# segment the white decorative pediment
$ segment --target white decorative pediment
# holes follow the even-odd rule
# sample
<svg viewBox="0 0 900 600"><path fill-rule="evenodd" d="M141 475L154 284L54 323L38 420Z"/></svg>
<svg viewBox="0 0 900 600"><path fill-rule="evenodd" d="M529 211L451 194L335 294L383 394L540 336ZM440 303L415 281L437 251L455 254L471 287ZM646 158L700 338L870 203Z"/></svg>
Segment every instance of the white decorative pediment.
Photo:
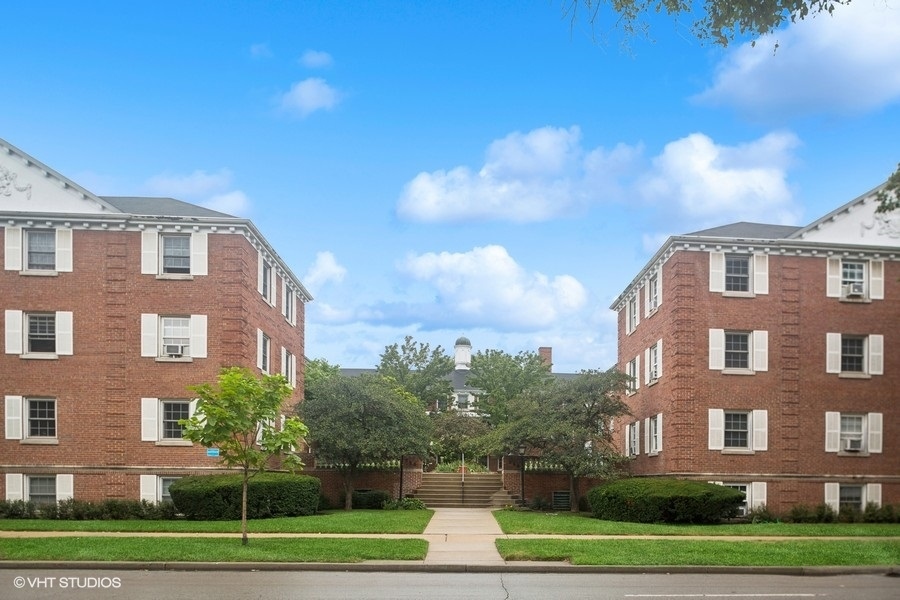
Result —
<svg viewBox="0 0 900 600"><path fill-rule="evenodd" d="M0 139L0 212L11 212L77 214L91 215L116 213L120 212L101 199Z"/></svg>
<svg viewBox="0 0 900 600"><path fill-rule="evenodd" d="M887 213L875 213L879 204L873 192L857 199L843 206L799 231L793 237L806 241L829 244L847 244L871 246L887 246L900 247L900 210Z"/></svg>

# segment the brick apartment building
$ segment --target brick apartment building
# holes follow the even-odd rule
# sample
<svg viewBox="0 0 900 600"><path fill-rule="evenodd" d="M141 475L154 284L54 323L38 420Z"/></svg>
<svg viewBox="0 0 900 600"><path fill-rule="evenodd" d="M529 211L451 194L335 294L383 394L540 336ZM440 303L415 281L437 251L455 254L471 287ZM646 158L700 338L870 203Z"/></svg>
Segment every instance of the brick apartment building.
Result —
<svg viewBox="0 0 900 600"><path fill-rule="evenodd" d="M207 449L183 440L177 421L191 414L194 404L187 386L215 380L222 366L243 366L258 372L283 373L295 388L285 413L302 397L305 303L311 299L303 285L250 221L172 199L99 197L0 139L0 250L3 254L0 276L0 312L5 348L0 357L0 391L4 404L4 434L0 440L0 497L10 500L58 501L67 498L94 500L110 498L158 500L166 498L169 483L179 476L217 470L218 459L207 456Z"/></svg>
<svg viewBox="0 0 900 600"><path fill-rule="evenodd" d="M876 215L876 188L805 227L738 223L669 238L610 307L618 313L618 368L634 378L627 400L632 412L618 428L619 441L636 476L670 476L716 482L742 489L747 497L746 509L764 505L780 513L799 503L811 506L827 504L836 510L865 507L869 502L900 505L900 214Z"/></svg>

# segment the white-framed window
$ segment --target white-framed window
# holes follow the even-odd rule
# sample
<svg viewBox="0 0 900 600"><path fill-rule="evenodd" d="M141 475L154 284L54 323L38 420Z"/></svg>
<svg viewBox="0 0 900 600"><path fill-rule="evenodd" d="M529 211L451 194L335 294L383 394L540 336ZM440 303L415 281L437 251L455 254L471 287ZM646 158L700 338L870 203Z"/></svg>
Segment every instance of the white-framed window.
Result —
<svg viewBox="0 0 900 600"><path fill-rule="evenodd" d="M870 503L881 506L882 491L880 483L870 483L866 484L856 483L849 484L834 482L829 482L824 484L825 503L836 512L847 511L862 511Z"/></svg>
<svg viewBox="0 0 900 600"><path fill-rule="evenodd" d="M4 266L5 270L19 271L24 274L49 275L72 271L72 230L63 228L57 229L28 229L6 226L5 231Z"/></svg>
<svg viewBox="0 0 900 600"><path fill-rule="evenodd" d="M158 230L144 230L142 236L141 273L155 275L160 278L188 278L194 276L204 276L208 274L208 233L198 231L188 232L177 231L165 232Z"/></svg>
<svg viewBox="0 0 900 600"><path fill-rule="evenodd" d="M767 483L754 481L748 483L744 482L740 483L734 482L724 482L714 481L713 483L738 490L744 494L744 501L739 508L739 515L746 516L750 510L765 506L767 502Z"/></svg>
<svg viewBox="0 0 900 600"><path fill-rule="evenodd" d="M262 252L258 252L258 291L266 303L272 306L276 306L276 275L275 270L269 261L263 256Z"/></svg>
<svg viewBox="0 0 900 600"><path fill-rule="evenodd" d="M882 453L883 443L883 413L845 413L829 411L825 413L825 451L851 455L862 454L877 454Z"/></svg>
<svg viewBox="0 0 900 600"><path fill-rule="evenodd" d="M257 367L265 373L270 373L271 347L271 341L268 335L264 333L261 329L257 329Z"/></svg>
<svg viewBox="0 0 900 600"><path fill-rule="evenodd" d="M662 413L644 419L644 435L645 453L649 455L655 455L662 451Z"/></svg>
<svg viewBox="0 0 900 600"><path fill-rule="evenodd" d="M882 335L851 335L836 333L826 333L826 372L838 374L845 377L883 375L884 355L884 339Z"/></svg>
<svg viewBox="0 0 900 600"><path fill-rule="evenodd" d="M627 300L625 309L626 317L626 334L629 334L635 330L640 321L640 317L638 309L638 302L637 293Z"/></svg>
<svg viewBox="0 0 900 600"><path fill-rule="evenodd" d="M170 485L181 477L164 475L160 476L154 475L140 475L140 496L142 500L152 503L165 502L171 502L171 496L169 491Z"/></svg>
<svg viewBox="0 0 900 600"><path fill-rule="evenodd" d="M18 440L35 443L55 443L57 439L57 410L56 399L52 398L26 397L15 395L8 395L4 397L5 405L5 439Z"/></svg>
<svg viewBox="0 0 900 600"><path fill-rule="evenodd" d="M827 269L826 296L851 301L879 300L884 299L884 261L858 258L833 258L828 258Z"/></svg>
<svg viewBox="0 0 900 600"><path fill-rule="evenodd" d="M39 474L6 473L6 501L24 500L39 503L54 503L73 498L74 478L73 474L60 474L52 475Z"/></svg>
<svg viewBox="0 0 900 600"><path fill-rule="evenodd" d="M645 315L649 317L651 315L658 309L662 301L662 293L661 278L659 273L654 273L648 278L646 287L645 298L646 300Z"/></svg>
<svg viewBox="0 0 900 600"><path fill-rule="evenodd" d="M178 399L141 398L141 441L151 441L163 444L190 445L190 441L183 439L182 435L183 427L177 422L181 419L187 419L193 416L196 406L196 400Z"/></svg>
<svg viewBox="0 0 900 600"><path fill-rule="evenodd" d="M645 371L644 375L646 384L650 384L655 382L662 377L662 340L658 340L656 343L645 350Z"/></svg>
<svg viewBox="0 0 900 600"><path fill-rule="evenodd" d="M740 410L708 409L708 449L729 452L746 452L767 451L768 427L767 410Z"/></svg>
<svg viewBox="0 0 900 600"><path fill-rule="evenodd" d="M626 373L630 378L627 383L627 393L632 394L638 390L640 386L640 357L637 356L626 364Z"/></svg>
<svg viewBox="0 0 900 600"><path fill-rule="evenodd" d="M710 292L720 293L724 295L743 296L763 295L768 294L769 289L768 280L768 254L751 254L729 253L715 251L710 253L709 288Z"/></svg>
<svg viewBox="0 0 900 600"><path fill-rule="evenodd" d="M625 451L628 456L638 456L640 452L640 423L638 420L627 425L625 432L626 436L625 445Z"/></svg>
<svg viewBox="0 0 900 600"><path fill-rule="evenodd" d="M282 347L281 352L281 363L282 367L281 374L287 379L288 383L292 388L296 386L296 357L289 351L286 348Z"/></svg>
<svg viewBox="0 0 900 600"><path fill-rule="evenodd" d="M718 370L727 373L749 374L768 370L768 331L736 331L721 329L709 329L709 370Z"/></svg>
<svg viewBox="0 0 900 600"><path fill-rule="evenodd" d="M173 315L141 314L141 357L155 357L159 360L190 360L198 358L207 358L207 315Z"/></svg>
<svg viewBox="0 0 900 600"><path fill-rule="evenodd" d="M282 280L282 314L291 325L296 325L296 292L288 286L286 280Z"/></svg>
<svg viewBox="0 0 900 600"><path fill-rule="evenodd" d="M5 350L7 354L18 354L24 357L49 358L73 354L73 313L68 311L46 312L29 312L14 310L5 310Z"/></svg>
<svg viewBox="0 0 900 600"><path fill-rule="evenodd" d="M458 393L455 400L456 408L457 410L466 411L470 409L469 402L469 393Z"/></svg>

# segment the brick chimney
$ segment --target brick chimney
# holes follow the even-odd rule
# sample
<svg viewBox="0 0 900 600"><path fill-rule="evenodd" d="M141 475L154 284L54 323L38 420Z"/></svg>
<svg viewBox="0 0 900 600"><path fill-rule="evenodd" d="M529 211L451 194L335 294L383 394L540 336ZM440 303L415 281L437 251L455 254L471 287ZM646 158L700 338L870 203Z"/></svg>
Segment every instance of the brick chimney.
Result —
<svg viewBox="0 0 900 600"><path fill-rule="evenodd" d="M538 353L544 364L548 366L552 369L552 347L539 347Z"/></svg>

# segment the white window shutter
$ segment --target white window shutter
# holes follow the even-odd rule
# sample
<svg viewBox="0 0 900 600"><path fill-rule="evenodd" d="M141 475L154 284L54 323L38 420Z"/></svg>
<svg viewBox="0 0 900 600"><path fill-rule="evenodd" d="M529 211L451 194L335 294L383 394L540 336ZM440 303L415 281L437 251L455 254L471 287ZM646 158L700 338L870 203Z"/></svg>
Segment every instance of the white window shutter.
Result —
<svg viewBox="0 0 900 600"><path fill-rule="evenodd" d="M191 256L190 267L191 275L200 276L204 276L208 274L208 233L196 232L191 234Z"/></svg>
<svg viewBox="0 0 900 600"><path fill-rule="evenodd" d="M708 440L708 449L713 450L724 450L724 410L720 409L708 409L708 419L709 423Z"/></svg>
<svg viewBox="0 0 900 600"><path fill-rule="evenodd" d="M22 439L23 431L23 423L22 419L23 407L23 396L6 395L5 398L5 439L17 440Z"/></svg>
<svg viewBox="0 0 900 600"><path fill-rule="evenodd" d="M639 389L641 384L641 357L639 353L635 358L635 379L634 383L635 387L635 390Z"/></svg>
<svg viewBox="0 0 900 600"><path fill-rule="evenodd" d="M287 313L288 304L287 303L287 296L289 289L284 278L278 277L281 282L281 297L282 315L287 319L289 319L289 315Z"/></svg>
<svg viewBox="0 0 900 600"><path fill-rule="evenodd" d="M158 314L141 314L141 357L155 357L159 355L158 337L159 319Z"/></svg>
<svg viewBox="0 0 900 600"><path fill-rule="evenodd" d="M725 254L722 252L710 252L709 288L709 292L724 292L725 270Z"/></svg>
<svg viewBox="0 0 900 600"><path fill-rule="evenodd" d="M290 372L290 377L289 377L291 384L292 388L296 386L296 355L291 354L290 359L290 366L289 364Z"/></svg>
<svg viewBox="0 0 900 600"><path fill-rule="evenodd" d="M300 301L297 293L292 290L290 291L293 295L293 301L291 304L291 308L290 315L288 315L289 321L291 325L296 325L297 321L297 303Z"/></svg>
<svg viewBox="0 0 900 600"><path fill-rule="evenodd" d="M763 329L758 331L753 331L753 362L752 366L754 371L759 372L763 372L768 371L768 332Z"/></svg>
<svg viewBox="0 0 900 600"><path fill-rule="evenodd" d="M189 410L188 417L189 419L193 417L194 413L196 412L198 401L197 399L194 399L189 402Z"/></svg>
<svg viewBox="0 0 900 600"><path fill-rule="evenodd" d="M641 437L640 433L641 429L640 425L640 421L636 421L634 429L634 438L635 455L640 455L640 441Z"/></svg>
<svg viewBox="0 0 900 600"><path fill-rule="evenodd" d="M663 373L663 342L661 338L657 343L657 377L662 379Z"/></svg>
<svg viewBox="0 0 900 600"><path fill-rule="evenodd" d="M826 373L841 373L841 334L837 333L826 333Z"/></svg>
<svg viewBox="0 0 900 600"><path fill-rule="evenodd" d="M140 475L140 496L141 500L153 503L157 502L158 498L157 494L158 488L158 477L154 475Z"/></svg>
<svg viewBox="0 0 900 600"><path fill-rule="evenodd" d="M882 413L868 413L867 418L868 435L867 448L870 453L882 453L883 449L883 417Z"/></svg>
<svg viewBox="0 0 900 600"><path fill-rule="evenodd" d="M645 418L643 423L644 425L644 453L649 455L651 448L650 443L651 439L650 424L650 418Z"/></svg>
<svg viewBox="0 0 900 600"><path fill-rule="evenodd" d="M20 473L6 473L6 500L11 501L20 500L24 500L24 475Z"/></svg>
<svg viewBox="0 0 900 600"><path fill-rule="evenodd" d="M289 366L287 363L287 350L282 345L281 350L281 372L287 379L289 376Z"/></svg>
<svg viewBox="0 0 900 600"><path fill-rule="evenodd" d="M872 503L880 507L882 502L882 487L880 483L870 483L866 485L865 500L867 504Z"/></svg>
<svg viewBox="0 0 900 600"><path fill-rule="evenodd" d="M258 252L258 279L257 283L258 285L257 290L261 295L263 291L263 282L264 264L264 260L262 252Z"/></svg>
<svg viewBox="0 0 900 600"><path fill-rule="evenodd" d="M72 239L73 233L71 229L56 229L56 245L55 270L58 272L71 272L73 268Z"/></svg>
<svg viewBox="0 0 900 600"><path fill-rule="evenodd" d="M625 317L625 330L626 334L630 334L632 332L630 314L631 311L630 306L630 302L626 300L624 309Z"/></svg>
<svg viewBox="0 0 900 600"><path fill-rule="evenodd" d="M768 427L767 410L752 410L752 421L753 433L752 448L756 451L766 451L768 440Z"/></svg>
<svg viewBox="0 0 900 600"><path fill-rule="evenodd" d="M840 258L827 258L827 271L826 294L827 297L841 297L842 266Z"/></svg>
<svg viewBox="0 0 900 600"><path fill-rule="evenodd" d="M644 350L644 358L645 362L644 373L644 382L649 385L650 379L650 369L651 365L650 354L650 349L648 348Z"/></svg>
<svg viewBox="0 0 900 600"><path fill-rule="evenodd" d="M884 261L878 260L874 260L870 263L869 286L869 299L878 300L884 299Z"/></svg>
<svg viewBox="0 0 900 600"><path fill-rule="evenodd" d="M709 329L709 370L724 370L725 333L724 329Z"/></svg>
<svg viewBox="0 0 900 600"><path fill-rule="evenodd" d="M74 497L74 474L58 474L56 477L56 495L57 501L68 500Z"/></svg>
<svg viewBox="0 0 900 600"><path fill-rule="evenodd" d="M159 412L159 402L158 398L141 398L141 441L158 441L159 437L159 428L158 424Z"/></svg>
<svg viewBox="0 0 900 600"><path fill-rule="evenodd" d="M159 247L159 239L158 232L154 230L144 230L141 236L141 274L159 274L159 261L158 257Z"/></svg>
<svg viewBox="0 0 900 600"><path fill-rule="evenodd" d="M753 256L753 290L755 294L764 295L769 293L768 259L768 255L764 254L757 254Z"/></svg>
<svg viewBox="0 0 900 600"><path fill-rule="evenodd" d="M750 489L750 508L753 509L759 508L767 504L767 482L751 482Z"/></svg>
<svg viewBox="0 0 900 600"><path fill-rule="evenodd" d="M190 352L192 358L207 358L207 315L191 315L190 322Z"/></svg>
<svg viewBox="0 0 900 600"><path fill-rule="evenodd" d="M657 273L657 309L661 306L663 302L663 269L661 265Z"/></svg>
<svg viewBox="0 0 900 600"><path fill-rule="evenodd" d="M264 335L261 329L257 329L257 367L261 370L263 370L263 347Z"/></svg>
<svg viewBox="0 0 900 600"><path fill-rule="evenodd" d="M840 412L825 412L825 452L838 452L840 449Z"/></svg>
<svg viewBox="0 0 900 600"><path fill-rule="evenodd" d="M631 429L630 425L625 427L625 437L624 456L630 456L631 452L630 453L631 443L630 445L631 439Z"/></svg>
<svg viewBox="0 0 900 600"><path fill-rule="evenodd" d="M22 246L22 227L10 227L6 226L5 231L4 266L5 270L12 270L17 271L22 270L23 253Z"/></svg>
<svg viewBox="0 0 900 600"><path fill-rule="evenodd" d="M871 375L882 375L884 362L884 348L883 335L873 335L868 336L868 360L869 358L868 373Z"/></svg>
<svg viewBox="0 0 900 600"><path fill-rule="evenodd" d="M55 313L56 327L56 355L73 355L73 313L69 311L60 311Z"/></svg>
<svg viewBox="0 0 900 600"><path fill-rule="evenodd" d="M839 483L824 483L824 501L826 505L830 506L836 514L839 510L840 488Z"/></svg>
<svg viewBox="0 0 900 600"><path fill-rule="evenodd" d="M663 448L663 414L660 412L657 416L657 451L661 452Z"/></svg>
<svg viewBox="0 0 900 600"><path fill-rule="evenodd" d="M5 354L23 354L23 312L15 310L5 310Z"/></svg>

